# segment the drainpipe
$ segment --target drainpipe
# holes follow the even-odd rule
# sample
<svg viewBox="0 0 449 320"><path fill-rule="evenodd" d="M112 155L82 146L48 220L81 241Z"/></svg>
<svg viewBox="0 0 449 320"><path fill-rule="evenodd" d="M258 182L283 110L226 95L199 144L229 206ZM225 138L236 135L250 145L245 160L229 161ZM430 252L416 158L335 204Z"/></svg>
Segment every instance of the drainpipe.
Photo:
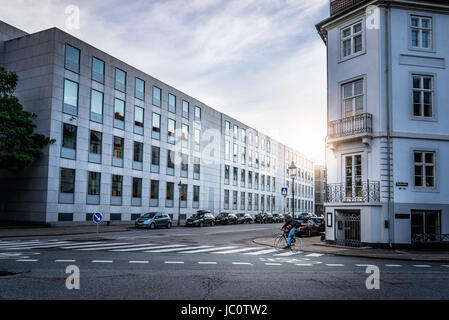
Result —
<svg viewBox="0 0 449 320"><path fill-rule="evenodd" d="M393 231L392 216L391 185L392 181L391 172L391 134L390 130L391 114L390 116L391 108L390 102L391 98L391 72L390 45L391 41L390 26L391 17L390 12L390 4L388 3L385 8L385 40L386 44L385 48L386 80L386 101L387 133L388 157L387 159L388 173L388 227L389 245L392 249Z"/></svg>

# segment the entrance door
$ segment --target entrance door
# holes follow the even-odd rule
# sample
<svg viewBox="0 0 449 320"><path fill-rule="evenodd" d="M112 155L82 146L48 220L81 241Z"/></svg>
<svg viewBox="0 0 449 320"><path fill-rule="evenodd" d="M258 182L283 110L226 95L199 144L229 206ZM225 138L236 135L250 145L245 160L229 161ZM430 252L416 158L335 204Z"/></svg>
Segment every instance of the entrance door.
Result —
<svg viewBox="0 0 449 320"><path fill-rule="evenodd" d="M411 230L412 242L437 242L441 241L441 211L417 210L412 210L411 215Z"/></svg>
<svg viewBox="0 0 449 320"><path fill-rule="evenodd" d="M336 212L335 222L336 233L336 244L338 245L354 247L361 247L360 226L360 211L352 211L342 210Z"/></svg>

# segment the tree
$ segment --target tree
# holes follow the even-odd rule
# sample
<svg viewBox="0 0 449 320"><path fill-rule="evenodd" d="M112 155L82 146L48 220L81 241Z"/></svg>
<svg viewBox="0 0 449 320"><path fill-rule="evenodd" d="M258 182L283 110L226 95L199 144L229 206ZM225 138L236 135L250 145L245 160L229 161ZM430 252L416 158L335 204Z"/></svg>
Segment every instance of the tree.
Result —
<svg viewBox="0 0 449 320"><path fill-rule="evenodd" d="M0 167L16 173L29 166L42 155L42 148L50 143L55 141L41 134L34 133L36 125L32 120L36 116L32 113L24 111L17 97L13 96L18 80L17 74L13 72L9 72L0 66Z"/></svg>

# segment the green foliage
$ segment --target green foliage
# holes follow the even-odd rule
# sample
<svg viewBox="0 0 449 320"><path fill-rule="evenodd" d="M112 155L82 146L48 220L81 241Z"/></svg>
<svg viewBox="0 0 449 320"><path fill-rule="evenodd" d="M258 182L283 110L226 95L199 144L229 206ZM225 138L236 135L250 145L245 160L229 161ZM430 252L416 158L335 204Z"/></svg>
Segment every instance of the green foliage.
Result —
<svg viewBox="0 0 449 320"><path fill-rule="evenodd" d="M42 134L33 133L36 126L32 120L33 114L23 110L22 106L17 98L13 96L18 80L17 74L7 71L2 67L0 67L0 167L16 173L29 166L42 155L42 148L48 144L55 142Z"/></svg>

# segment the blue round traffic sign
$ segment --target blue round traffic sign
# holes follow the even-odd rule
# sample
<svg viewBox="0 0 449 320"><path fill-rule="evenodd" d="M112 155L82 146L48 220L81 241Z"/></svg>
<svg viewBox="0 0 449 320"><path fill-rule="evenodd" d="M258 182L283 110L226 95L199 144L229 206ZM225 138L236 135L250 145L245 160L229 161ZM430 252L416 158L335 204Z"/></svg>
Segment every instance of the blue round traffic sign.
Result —
<svg viewBox="0 0 449 320"><path fill-rule="evenodd" d="M93 221L96 223L98 223L102 221L103 217L103 215L102 214L97 212L98 213L94 213L93 216Z"/></svg>

